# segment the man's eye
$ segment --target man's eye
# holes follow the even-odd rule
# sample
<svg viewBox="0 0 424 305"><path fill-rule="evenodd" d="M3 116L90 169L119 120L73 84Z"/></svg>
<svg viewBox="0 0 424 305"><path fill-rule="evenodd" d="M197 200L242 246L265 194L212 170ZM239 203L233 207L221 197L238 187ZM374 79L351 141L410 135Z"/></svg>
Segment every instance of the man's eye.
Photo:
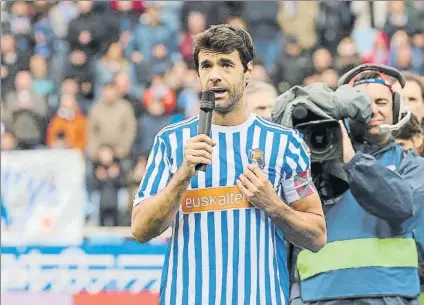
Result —
<svg viewBox="0 0 424 305"><path fill-rule="evenodd" d="M228 63L224 63L223 66L223 67L228 68L232 67L232 65Z"/></svg>

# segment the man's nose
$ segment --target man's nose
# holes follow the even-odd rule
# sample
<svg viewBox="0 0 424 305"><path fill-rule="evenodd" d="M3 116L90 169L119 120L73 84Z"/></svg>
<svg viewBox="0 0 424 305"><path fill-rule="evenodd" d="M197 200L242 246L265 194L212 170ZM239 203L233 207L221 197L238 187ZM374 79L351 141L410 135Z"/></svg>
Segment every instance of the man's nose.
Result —
<svg viewBox="0 0 424 305"><path fill-rule="evenodd" d="M375 115L379 112L378 106L373 102L371 105L372 114Z"/></svg>
<svg viewBox="0 0 424 305"><path fill-rule="evenodd" d="M218 67L213 67L215 68L212 68L209 74L209 78L208 81L213 83L214 84L221 81L222 80L222 76L221 71Z"/></svg>

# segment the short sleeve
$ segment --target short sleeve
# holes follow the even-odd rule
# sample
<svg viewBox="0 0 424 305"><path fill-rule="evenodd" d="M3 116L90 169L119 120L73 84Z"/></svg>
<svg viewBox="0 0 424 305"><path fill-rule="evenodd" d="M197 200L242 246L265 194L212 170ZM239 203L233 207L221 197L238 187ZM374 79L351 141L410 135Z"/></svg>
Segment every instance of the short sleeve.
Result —
<svg viewBox="0 0 424 305"><path fill-rule="evenodd" d="M134 207L144 200L155 195L165 188L169 181L172 176L168 159L167 155L166 144L164 140L158 135L155 138L153 146L147 161L146 170L134 199L133 204Z"/></svg>
<svg viewBox="0 0 424 305"><path fill-rule="evenodd" d="M307 197L316 192L316 189L313 182L311 174L311 169L310 152L309 148L302 138L301 134L295 131L288 141L284 156L283 169L283 176L281 182L282 198L289 204L293 202Z"/></svg>

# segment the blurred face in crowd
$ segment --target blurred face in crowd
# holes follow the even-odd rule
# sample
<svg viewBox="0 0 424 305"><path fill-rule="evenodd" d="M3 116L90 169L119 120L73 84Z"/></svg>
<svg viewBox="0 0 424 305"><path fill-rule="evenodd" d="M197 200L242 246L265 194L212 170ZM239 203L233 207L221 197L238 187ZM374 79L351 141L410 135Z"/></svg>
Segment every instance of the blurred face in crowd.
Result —
<svg viewBox="0 0 424 305"><path fill-rule="evenodd" d="M15 149L17 145L17 141L16 137L12 134L8 132L4 132L1 138L1 150L4 151L9 151Z"/></svg>
<svg viewBox="0 0 424 305"><path fill-rule="evenodd" d="M127 1L119 0L121 1L117 1L117 6L119 11L126 12L130 11L131 9L132 11L132 1Z"/></svg>
<svg viewBox="0 0 424 305"><path fill-rule="evenodd" d="M264 66L262 65L258 65L258 64L254 66L251 77L252 80L265 81L265 82L269 80L269 76Z"/></svg>
<svg viewBox="0 0 424 305"><path fill-rule="evenodd" d="M23 91L25 90L30 91L32 88L32 79L31 74L27 71L21 71L17 73L15 80L15 85L16 91Z"/></svg>
<svg viewBox="0 0 424 305"><path fill-rule="evenodd" d="M116 101L117 97L117 92L116 88L114 84L108 84L104 86L103 91L103 101L107 103L112 103Z"/></svg>
<svg viewBox="0 0 424 305"><path fill-rule="evenodd" d="M16 1L13 5L12 9L13 15L20 17L23 17L28 15L28 4L24 1Z"/></svg>
<svg viewBox="0 0 424 305"><path fill-rule="evenodd" d="M93 2L91 1L78 1L78 8L80 12L80 13L85 14L89 13L92 9L93 5Z"/></svg>
<svg viewBox="0 0 424 305"><path fill-rule="evenodd" d="M356 52L356 47L353 40L350 38L348 37L341 40L338 46L337 51L340 56L353 56Z"/></svg>
<svg viewBox="0 0 424 305"><path fill-rule="evenodd" d="M372 110L372 116L368 124L368 133L372 135L377 135L381 133L380 129L380 125L385 124L393 124L392 93L389 88L384 85L376 83L371 83L367 84L362 84L355 87L367 93L371 96L372 102L371 108Z"/></svg>
<svg viewBox="0 0 424 305"><path fill-rule="evenodd" d="M62 93L72 94L75 95L78 93L79 89L79 85L76 79L71 78L67 78L62 82L61 89Z"/></svg>
<svg viewBox="0 0 424 305"><path fill-rule="evenodd" d="M9 34L3 34L1 38L1 52L2 54L11 52L15 52L15 39L13 35Z"/></svg>
<svg viewBox="0 0 424 305"><path fill-rule="evenodd" d="M398 143L404 150L417 149L423 145L423 138L424 138L423 134L417 134L412 137L413 138L407 139L401 139L399 138L395 139L396 143Z"/></svg>
<svg viewBox="0 0 424 305"><path fill-rule="evenodd" d="M114 158L114 152L111 147L105 146L101 146L98 151L98 158L99 162L103 165L109 165L113 162Z"/></svg>
<svg viewBox="0 0 424 305"><path fill-rule="evenodd" d="M38 78L41 79L47 76L48 72L47 62L46 61L43 57L39 56L35 55L37 56L33 56L30 61L30 69L32 74L34 78Z"/></svg>
<svg viewBox="0 0 424 305"><path fill-rule="evenodd" d="M201 84L202 90L210 90L215 92L215 110L218 112L223 114L231 112L239 103L243 96L243 92L253 69L253 65L250 61L246 73L245 71L238 51L236 50L228 54L219 53L208 50L200 50L198 58L199 64L199 68L198 72L199 78Z"/></svg>
<svg viewBox="0 0 424 305"><path fill-rule="evenodd" d="M86 53L80 50L75 50L70 53L70 59L72 64L76 66L80 66L85 64L87 60L87 56Z"/></svg>
<svg viewBox="0 0 424 305"><path fill-rule="evenodd" d="M151 24L155 24L159 23L160 19L159 10L159 8L152 6L154 7L151 7L147 8L146 13L148 17Z"/></svg>
<svg viewBox="0 0 424 305"><path fill-rule="evenodd" d="M393 1L389 2L391 13L396 14L403 14L405 10L404 3L403 1Z"/></svg>
<svg viewBox="0 0 424 305"><path fill-rule="evenodd" d="M323 71L326 69L331 67L332 63L332 57L330 53L327 49L319 49L313 53L313 64L314 68L318 71Z"/></svg>
<svg viewBox="0 0 424 305"><path fill-rule="evenodd" d="M398 51L396 57L396 66L401 70L406 70L410 67L412 58L412 51L410 45L405 45L400 47L399 46Z"/></svg>
<svg viewBox="0 0 424 305"><path fill-rule="evenodd" d="M413 45L418 48L423 49L424 49L424 32L422 33L417 33L413 35L412 40Z"/></svg>
<svg viewBox="0 0 424 305"><path fill-rule="evenodd" d="M277 97L276 90L267 90L267 86L258 90L251 92L246 92L245 99L247 107L250 112L254 113L266 118L271 118L271 111Z"/></svg>
<svg viewBox="0 0 424 305"><path fill-rule="evenodd" d="M404 30L397 30L393 35L391 41L391 43L392 47L396 47L397 48L402 46L409 45L409 37L406 31Z"/></svg>
<svg viewBox="0 0 424 305"><path fill-rule="evenodd" d="M236 16L234 17L230 17L228 24L238 27L242 29L247 30L247 27L246 22L240 17Z"/></svg>
<svg viewBox="0 0 424 305"><path fill-rule="evenodd" d="M337 89L338 78L339 78L338 74L335 70L331 69L326 69L321 75L321 81L325 84L330 88L334 90Z"/></svg>
<svg viewBox="0 0 424 305"><path fill-rule="evenodd" d="M125 73L118 73L115 78L115 84L117 89L122 96L129 92L130 87L130 83L129 76Z"/></svg>
<svg viewBox="0 0 424 305"><path fill-rule="evenodd" d="M116 43L112 43L108 49L106 56L108 60L118 60L122 59L123 55L123 51L122 47L120 43L114 42Z"/></svg>
<svg viewBox="0 0 424 305"><path fill-rule="evenodd" d="M415 81L409 80L410 81L406 81L405 86L403 89L403 99L405 103L406 104L410 107L412 112L417 118L420 123L424 120L424 101L423 97L424 93L422 92L420 87Z"/></svg>
<svg viewBox="0 0 424 305"><path fill-rule="evenodd" d="M206 28L206 22L205 17L201 12L193 11L189 13L188 20L188 30L190 34L197 34L205 30Z"/></svg>

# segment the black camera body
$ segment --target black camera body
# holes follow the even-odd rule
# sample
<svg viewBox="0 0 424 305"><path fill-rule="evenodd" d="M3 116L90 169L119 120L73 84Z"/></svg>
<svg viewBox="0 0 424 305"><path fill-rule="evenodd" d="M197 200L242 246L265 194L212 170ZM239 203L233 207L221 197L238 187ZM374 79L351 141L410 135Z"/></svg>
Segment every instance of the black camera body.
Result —
<svg viewBox="0 0 424 305"><path fill-rule="evenodd" d="M342 137L340 126L337 120L324 118L318 116L310 111L305 107L301 105L297 105L293 110L292 115L293 123L293 127L303 134L305 143L307 144L310 150L311 158L311 163L321 163L329 161L337 160L341 161L343 156Z"/></svg>

